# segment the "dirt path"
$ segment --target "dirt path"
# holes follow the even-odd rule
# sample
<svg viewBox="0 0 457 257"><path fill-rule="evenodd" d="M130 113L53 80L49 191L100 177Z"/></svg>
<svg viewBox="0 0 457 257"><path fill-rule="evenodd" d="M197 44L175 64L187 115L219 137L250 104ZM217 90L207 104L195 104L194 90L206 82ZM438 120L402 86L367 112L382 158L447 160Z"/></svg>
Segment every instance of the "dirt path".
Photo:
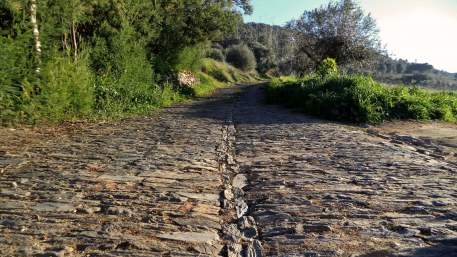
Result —
<svg viewBox="0 0 457 257"><path fill-rule="evenodd" d="M313 119L278 107L262 105L261 87L253 86L220 90L213 98L166 109L150 118L131 119L117 124L104 124L85 126L69 131L46 134L24 130L10 131L2 128L0 136L0 256L309 256L457 256L457 164L445 155L435 152L430 153L400 140L366 132L358 128Z"/></svg>

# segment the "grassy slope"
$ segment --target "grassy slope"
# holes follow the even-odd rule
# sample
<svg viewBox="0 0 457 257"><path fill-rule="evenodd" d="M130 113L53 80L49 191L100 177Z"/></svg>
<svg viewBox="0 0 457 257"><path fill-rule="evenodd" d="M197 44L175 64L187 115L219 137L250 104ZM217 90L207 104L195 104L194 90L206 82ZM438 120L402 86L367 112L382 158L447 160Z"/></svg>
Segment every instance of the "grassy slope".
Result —
<svg viewBox="0 0 457 257"><path fill-rule="evenodd" d="M316 76L310 76L300 79L288 77L273 80L267 88L267 97L269 102L283 104L289 107L297 108L305 113L333 120L368 123L379 123L385 120L394 119L439 120L450 122L457 122L457 93L451 92L435 92L427 90L402 86L388 87L365 76L343 76L339 75L323 78Z"/></svg>
<svg viewBox="0 0 457 257"><path fill-rule="evenodd" d="M67 88L81 87L80 85L89 85L93 83L95 78L87 78L76 72L70 78L65 70L53 71L50 84L56 88L51 88L33 99L26 104L22 104L21 109L15 112L6 113L0 106L0 125L9 126L17 124L58 123L63 121L100 120L113 120L142 115L146 115L159 108L169 106L175 103L191 100L194 96L198 97L209 95L219 88L225 87L235 83L244 83L256 81L256 74L245 73L227 64L210 59L203 59L201 66L194 74L199 78L200 83L192 88L192 92L183 93L176 89L170 84L160 85L153 84L153 81L124 88L124 81L116 81L106 80L102 77L97 79L103 82L96 89L98 94L88 90L79 90L87 93L88 97L83 98L80 93L68 92ZM78 106L85 102L85 111L74 110L73 106ZM95 99L95 95L109 96L101 103L99 99ZM78 70L78 64L73 64L70 68ZM71 87L64 86L71 83ZM101 104L103 108L96 107Z"/></svg>
<svg viewBox="0 0 457 257"><path fill-rule="evenodd" d="M201 70L197 73L200 83L194 87L194 96L203 96L211 94L214 90L237 83L247 83L255 81L258 79L256 73L247 73L240 70L228 64L220 62L210 59L203 59Z"/></svg>

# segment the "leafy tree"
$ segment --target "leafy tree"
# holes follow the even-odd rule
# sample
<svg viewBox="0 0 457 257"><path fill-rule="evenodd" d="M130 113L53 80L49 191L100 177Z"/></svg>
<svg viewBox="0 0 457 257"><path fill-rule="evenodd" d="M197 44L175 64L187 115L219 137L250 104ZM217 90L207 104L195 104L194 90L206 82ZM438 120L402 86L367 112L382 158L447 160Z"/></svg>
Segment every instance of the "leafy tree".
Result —
<svg viewBox="0 0 457 257"><path fill-rule="evenodd" d="M180 53L187 47L196 45L205 42L220 39L226 34L232 32L235 28L238 22L241 22L241 17L238 12L228 11L233 4L231 1L225 1L219 0L215 1L193 0L160 0L157 4L160 13L167 14L162 17L160 25L160 32L157 39L149 44L150 51L155 57L155 66L159 68L159 72L166 72L173 69L173 67L176 63Z"/></svg>
<svg viewBox="0 0 457 257"><path fill-rule="evenodd" d="M276 66L276 62L274 54L272 49L265 46L258 42L255 42L249 45L253 52L256 59L257 64L257 68L260 72L264 73L268 71L270 69Z"/></svg>
<svg viewBox="0 0 457 257"><path fill-rule="evenodd" d="M411 63L413 64L409 64L406 70L407 73L422 72L430 71L434 69L433 66L427 63Z"/></svg>
<svg viewBox="0 0 457 257"><path fill-rule="evenodd" d="M406 69L406 67L404 63L402 62L398 62L396 65L396 72L399 73L404 73Z"/></svg>
<svg viewBox="0 0 457 257"><path fill-rule="evenodd" d="M331 2L327 5L310 11L305 11L303 15L298 20L294 20L288 23L287 27L295 31L298 44L299 51L306 54L313 63L317 65L324 59L328 57L333 58L341 65L359 66L373 61L377 54L381 50L377 27L375 21L370 15L366 15L360 6L353 0L341 0L338 2Z"/></svg>
<svg viewBox="0 0 457 257"><path fill-rule="evenodd" d="M199 53L211 42L233 32L241 20L241 13L252 13L252 6L249 0L57 0L2 0L0 6L0 122L14 115L19 116L33 114L48 108L50 103L60 104L52 114L57 116L61 114L83 115L89 112L92 107L101 112L119 112L145 110L160 101L160 84L183 67L193 66L202 57ZM74 77L87 78L75 87ZM37 66L43 69L39 74L35 72Z"/></svg>
<svg viewBox="0 0 457 257"><path fill-rule="evenodd" d="M288 73L291 67L291 61L296 55L296 45L293 39L293 34L291 30L280 26L275 26L259 23L248 23L246 24L240 23L235 32L222 40L220 44L226 48L243 43L249 46L256 56L258 70L263 73L271 69L278 69Z"/></svg>
<svg viewBox="0 0 457 257"><path fill-rule="evenodd" d="M255 69L256 67L256 59L253 52L245 45L243 44L239 44L241 45L236 45L229 48L227 52L226 60L231 64L240 69L246 71L251 71Z"/></svg>
<svg viewBox="0 0 457 257"><path fill-rule="evenodd" d="M253 10L253 6L252 5L251 0L233 0L234 5L237 6L243 10L245 14L249 15L252 14Z"/></svg>

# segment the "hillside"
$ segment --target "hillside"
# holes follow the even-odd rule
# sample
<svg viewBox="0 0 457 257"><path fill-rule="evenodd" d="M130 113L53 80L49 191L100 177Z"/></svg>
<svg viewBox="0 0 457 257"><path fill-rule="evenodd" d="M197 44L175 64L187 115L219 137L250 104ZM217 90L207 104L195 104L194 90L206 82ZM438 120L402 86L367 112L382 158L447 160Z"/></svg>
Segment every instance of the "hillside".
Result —
<svg viewBox="0 0 457 257"><path fill-rule="evenodd" d="M242 14L253 11L249 1L176 1L161 0L153 1L87 1L75 0L37 1L7 0L0 3L0 125L49 123L57 123L72 120L92 120L118 118L148 114L157 109L199 94L207 94L223 84L246 81L250 73L255 74L255 66L248 70L240 71L222 62L211 66L221 73L229 71L229 76L219 78L226 81L219 81L201 69L209 63L204 58L211 43L234 31L238 23L242 22Z"/></svg>
<svg viewBox="0 0 457 257"><path fill-rule="evenodd" d="M416 85L428 88L442 90L457 90L457 74L455 74L433 68L433 65L426 63L412 63L402 59L396 60L389 57L383 56L378 62L375 69L371 71L371 74L380 81L392 84L397 84Z"/></svg>
<svg viewBox="0 0 457 257"><path fill-rule="evenodd" d="M235 44L243 43L249 46L253 50L256 55L258 64L258 69L263 72L271 71L274 74L287 75L313 72L313 67L308 57L298 52L298 43L295 39L296 31L289 27L285 26L276 26L260 23L246 23L239 26L236 33L228 37L219 43L225 47ZM362 72L370 75L381 82L398 85L398 84L415 85L430 89L447 90L457 90L457 74L455 74L435 69L431 64L410 62L401 59L397 60L385 55L378 54L376 60L367 67L372 67L367 70L366 66L362 69L349 66L341 67L347 71L356 73ZM298 68L298 64L305 64Z"/></svg>

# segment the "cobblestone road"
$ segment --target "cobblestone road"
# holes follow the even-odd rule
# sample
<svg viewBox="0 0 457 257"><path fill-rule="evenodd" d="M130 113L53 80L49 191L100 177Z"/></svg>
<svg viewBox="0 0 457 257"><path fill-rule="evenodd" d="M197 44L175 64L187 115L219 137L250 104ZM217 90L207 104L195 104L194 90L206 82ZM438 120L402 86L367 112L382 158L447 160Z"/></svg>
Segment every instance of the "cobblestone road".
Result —
<svg viewBox="0 0 457 257"><path fill-rule="evenodd" d="M221 90L212 98L168 108L148 118L131 119L117 123L89 125L67 132L35 137L27 130L0 130L0 256L304 256L348 256L372 257L395 256L457 256L457 164L452 153L441 151L439 146L430 145L410 137L386 135L373 131L314 119L274 106L262 105L262 87L252 86Z"/></svg>

